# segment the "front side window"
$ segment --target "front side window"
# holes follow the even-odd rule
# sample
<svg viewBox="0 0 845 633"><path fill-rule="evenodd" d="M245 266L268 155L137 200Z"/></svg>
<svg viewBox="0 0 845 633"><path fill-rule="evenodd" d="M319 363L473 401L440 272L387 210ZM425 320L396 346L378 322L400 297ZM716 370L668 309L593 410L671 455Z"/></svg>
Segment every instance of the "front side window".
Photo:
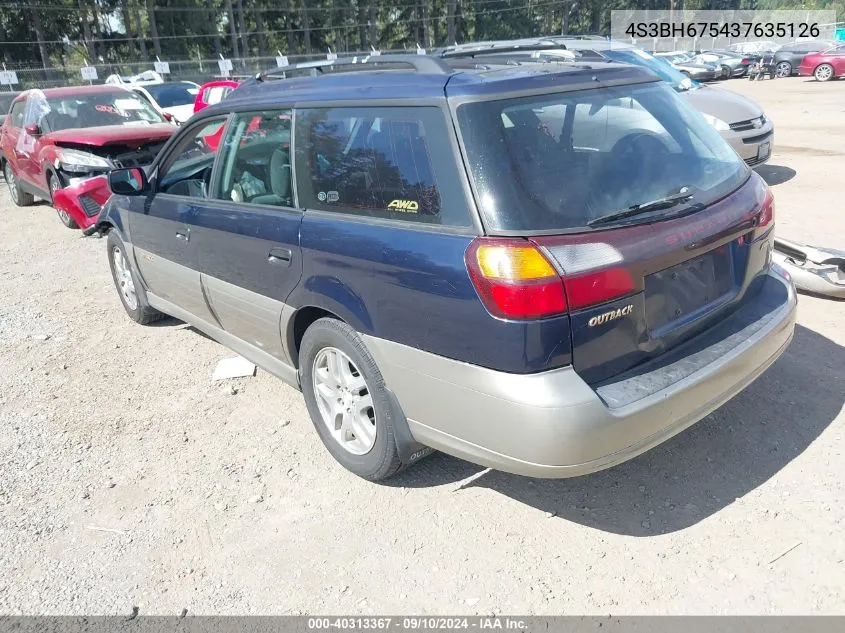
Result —
<svg viewBox="0 0 845 633"><path fill-rule="evenodd" d="M207 198L213 165L226 119L216 119L197 125L186 132L166 158L158 173L158 191L167 194L199 198Z"/></svg>
<svg viewBox="0 0 845 633"><path fill-rule="evenodd" d="M10 123L12 127L20 129L23 125L25 104L25 100L21 100L14 103L9 113Z"/></svg>
<svg viewBox="0 0 845 633"><path fill-rule="evenodd" d="M219 174L215 197L225 200L288 207L293 206L290 145L291 141L291 110L239 113L233 117L221 150Z"/></svg>
<svg viewBox="0 0 845 633"><path fill-rule="evenodd" d="M301 167L300 204L306 208L419 223L468 226L470 222L465 204L444 205L444 197L459 199L455 162L442 112L436 108L344 108L297 111L297 165Z"/></svg>
<svg viewBox="0 0 845 633"><path fill-rule="evenodd" d="M596 219L688 190L694 194L688 204L707 204L729 193L747 179L748 169L735 153L704 119L663 83L643 84L465 104L457 108L458 121L464 141L469 170L475 183L479 205L488 225L495 230L541 231L583 229ZM688 206L684 204L662 213L676 212ZM636 220L653 220L654 212Z"/></svg>

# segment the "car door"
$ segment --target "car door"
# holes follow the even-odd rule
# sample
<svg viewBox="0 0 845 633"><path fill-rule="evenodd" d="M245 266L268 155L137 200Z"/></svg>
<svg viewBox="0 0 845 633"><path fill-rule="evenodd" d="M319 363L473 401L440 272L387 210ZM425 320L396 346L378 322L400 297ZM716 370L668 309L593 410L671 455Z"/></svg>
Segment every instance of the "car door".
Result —
<svg viewBox="0 0 845 633"><path fill-rule="evenodd" d="M151 176L152 193L129 216L130 235L139 273L150 293L195 317L214 325L215 320L202 293L195 237L191 230L192 217L200 210L207 195L216 152L206 141L224 126L225 117L201 120L184 130L160 161Z"/></svg>
<svg viewBox="0 0 845 633"><path fill-rule="evenodd" d="M302 266L298 236L303 213L295 206L291 171L290 148L292 113L288 108L268 111L235 113L226 129L215 171L214 199L206 200L191 218L191 233L196 236L202 285L214 314L224 330L254 347L290 365L291 361L283 340L281 323L286 300L300 279Z"/></svg>
<svg viewBox="0 0 845 633"><path fill-rule="evenodd" d="M845 75L845 45L843 45L838 47L834 50L828 53L831 59L832 66L833 64L835 76L838 77Z"/></svg>

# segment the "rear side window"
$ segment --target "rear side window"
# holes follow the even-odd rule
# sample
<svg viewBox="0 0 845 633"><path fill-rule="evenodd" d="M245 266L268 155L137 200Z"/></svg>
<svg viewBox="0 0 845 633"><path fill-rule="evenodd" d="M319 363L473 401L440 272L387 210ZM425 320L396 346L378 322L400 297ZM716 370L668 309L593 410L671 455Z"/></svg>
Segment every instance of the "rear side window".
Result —
<svg viewBox="0 0 845 633"><path fill-rule="evenodd" d="M301 174L299 192L300 205L312 209L419 223L467 226L471 224L456 172L457 164L449 142L449 131L441 110L434 108L350 108L297 110L297 173Z"/></svg>
<svg viewBox="0 0 845 633"><path fill-rule="evenodd" d="M25 100L21 100L14 103L11 108L9 115L10 123L14 128L22 128L23 124L25 105Z"/></svg>

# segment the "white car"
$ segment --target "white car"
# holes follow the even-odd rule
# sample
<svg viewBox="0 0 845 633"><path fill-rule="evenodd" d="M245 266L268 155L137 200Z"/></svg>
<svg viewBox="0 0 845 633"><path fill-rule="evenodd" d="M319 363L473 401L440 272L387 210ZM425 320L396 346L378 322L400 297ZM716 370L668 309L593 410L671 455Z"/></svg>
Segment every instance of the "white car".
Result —
<svg viewBox="0 0 845 633"><path fill-rule="evenodd" d="M135 92L147 101L157 110L177 123L183 123L191 117L194 111L194 103L200 87L197 83L186 81L175 81L165 82L159 73L152 71L146 71L138 75L127 77L116 75L110 75L104 83L121 85Z"/></svg>

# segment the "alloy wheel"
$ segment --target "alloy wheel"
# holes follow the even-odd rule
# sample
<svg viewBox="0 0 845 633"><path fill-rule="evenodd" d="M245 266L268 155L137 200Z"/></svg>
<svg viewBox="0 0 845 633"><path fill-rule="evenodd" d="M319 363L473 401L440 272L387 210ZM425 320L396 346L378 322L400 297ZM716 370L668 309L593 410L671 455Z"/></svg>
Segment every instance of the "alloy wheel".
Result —
<svg viewBox="0 0 845 633"><path fill-rule="evenodd" d="M312 373L314 393L322 421L335 441L345 450L355 455L363 455L371 451L375 443L377 431L373 398L364 377L349 357L342 351L333 347L326 347L319 351L313 362Z"/></svg>
<svg viewBox="0 0 845 633"><path fill-rule="evenodd" d="M19 194L14 173L10 165L7 162L4 174L10 191L10 195L13 201L17 204Z"/></svg>
<svg viewBox="0 0 845 633"><path fill-rule="evenodd" d="M55 192L62 188L58 180L54 175L50 177L49 185L51 197L51 202L55 193ZM69 225L71 221L69 214L64 210L56 208L56 211L62 221L65 225Z"/></svg>
<svg viewBox="0 0 845 633"><path fill-rule="evenodd" d="M787 62L780 62L776 67L776 76L780 78L787 77L791 74L791 65Z"/></svg>
<svg viewBox="0 0 845 633"><path fill-rule="evenodd" d="M115 280L118 286L118 289L127 306L133 311L137 309L138 305L138 301L134 283L128 263L124 255L119 247L114 247L112 255L114 266Z"/></svg>
<svg viewBox="0 0 845 633"><path fill-rule="evenodd" d="M831 66L827 64L823 64L816 68L814 73L815 77L818 81L827 81L832 78L833 74L833 70Z"/></svg>

